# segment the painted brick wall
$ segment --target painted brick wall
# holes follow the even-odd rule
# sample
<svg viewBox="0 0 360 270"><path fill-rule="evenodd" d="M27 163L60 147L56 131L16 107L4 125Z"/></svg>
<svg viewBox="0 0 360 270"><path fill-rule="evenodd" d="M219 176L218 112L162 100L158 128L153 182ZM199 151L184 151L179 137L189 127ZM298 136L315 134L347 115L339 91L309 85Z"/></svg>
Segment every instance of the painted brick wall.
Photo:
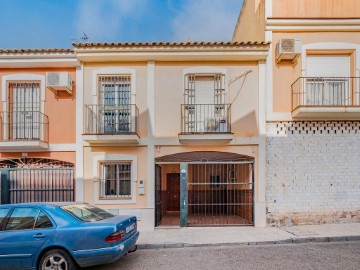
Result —
<svg viewBox="0 0 360 270"><path fill-rule="evenodd" d="M311 224L349 222L360 222L360 121L336 121L314 122L305 121L303 122L273 122L267 124L267 136L266 193L268 225L280 225L291 221L292 224Z"/></svg>

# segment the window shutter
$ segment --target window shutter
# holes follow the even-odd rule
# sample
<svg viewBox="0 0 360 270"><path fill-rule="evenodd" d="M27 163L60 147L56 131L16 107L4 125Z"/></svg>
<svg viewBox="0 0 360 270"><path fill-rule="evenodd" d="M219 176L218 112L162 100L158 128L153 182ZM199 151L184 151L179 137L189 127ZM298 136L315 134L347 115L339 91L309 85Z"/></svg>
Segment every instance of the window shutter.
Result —
<svg viewBox="0 0 360 270"><path fill-rule="evenodd" d="M306 76L309 77L350 77L350 56L344 55L335 55L331 56L327 55L321 55L313 56L309 55L311 56L307 56L306 71Z"/></svg>

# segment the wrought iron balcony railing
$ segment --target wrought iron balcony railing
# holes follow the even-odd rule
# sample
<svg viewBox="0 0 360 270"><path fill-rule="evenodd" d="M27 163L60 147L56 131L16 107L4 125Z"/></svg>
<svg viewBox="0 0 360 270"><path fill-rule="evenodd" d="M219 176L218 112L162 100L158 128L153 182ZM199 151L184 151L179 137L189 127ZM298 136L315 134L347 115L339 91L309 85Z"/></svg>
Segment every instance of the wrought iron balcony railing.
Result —
<svg viewBox="0 0 360 270"><path fill-rule="evenodd" d="M130 104L128 105L117 105L113 106L103 105L85 105L84 116L85 116L84 127L84 134L90 135L92 134L103 135L126 134L133 134L138 133L138 127L137 123L139 111L135 104Z"/></svg>
<svg viewBox="0 0 360 270"><path fill-rule="evenodd" d="M292 111L299 107L356 107L360 106L360 77L299 77L292 85Z"/></svg>
<svg viewBox="0 0 360 270"><path fill-rule="evenodd" d="M1 126L0 135L0 141L39 141L48 143L49 129L49 123L48 116L38 111L19 111L13 112L1 112L0 115Z"/></svg>
<svg viewBox="0 0 360 270"><path fill-rule="evenodd" d="M231 108L230 104L181 104L181 124L182 122L181 133L184 134L209 133L231 133Z"/></svg>

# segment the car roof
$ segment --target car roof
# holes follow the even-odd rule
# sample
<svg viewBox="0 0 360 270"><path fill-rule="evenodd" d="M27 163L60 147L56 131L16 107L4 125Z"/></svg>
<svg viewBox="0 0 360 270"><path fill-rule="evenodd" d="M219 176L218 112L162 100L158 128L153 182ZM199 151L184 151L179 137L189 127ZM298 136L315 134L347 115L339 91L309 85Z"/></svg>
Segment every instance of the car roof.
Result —
<svg viewBox="0 0 360 270"><path fill-rule="evenodd" d="M12 206L10 207L23 206L59 206L71 205L84 204L83 202L33 202L31 203L24 203L10 204L6 204L0 205L0 207L7 207Z"/></svg>

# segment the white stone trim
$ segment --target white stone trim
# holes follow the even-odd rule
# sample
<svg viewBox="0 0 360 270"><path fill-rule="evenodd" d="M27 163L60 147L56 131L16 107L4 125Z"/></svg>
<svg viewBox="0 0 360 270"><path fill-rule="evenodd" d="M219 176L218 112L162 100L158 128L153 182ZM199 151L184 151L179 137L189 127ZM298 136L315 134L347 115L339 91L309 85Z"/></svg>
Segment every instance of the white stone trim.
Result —
<svg viewBox="0 0 360 270"><path fill-rule="evenodd" d="M108 67L103 67L94 69L92 72L92 86L93 104L97 104L98 100L97 94L98 88L97 79L98 75L115 75L130 74L131 76L131 104L136 104L136 70L133 68L122 67L116 66L106 66Z"/></svg>
<svg viewBox="0 0 360 270"><path fill-rule="evenodd" d="M149 61L147 65L147 105L148 115L147 132L148 132L147 136L148 140L147 149L147 169L148 173L147 176L147 185L148 203L148 207L155 209L155 163L154 165L155 159L154 141L155 131L155 108L156 104L155 95L155 61Z"/></svg>
<svg viewBox="0 0 360 270"><path fill-rule="evenodd" d="M292 32L301 31L305 31L309 32L314 31L318 32L335 31L360 31L360 19L291 19L271 18L267 18L266 23L266 30L275 31L294 31Z"/></svg>
<svg viewBox="0 0 360 270"><path fill-rule="evenodd" d="M49 151L60 151L58 152L65 151L77 151L77 144L49 144Z"/></svg>
<svg viewBox="0 0 360 270"><path fill-rule="evenodd" d="M83 124L83 119L84 97L83 93L84 91L83 87L84 77L84 68L82 64L76 68L76 159L75 182L75 187L76 193L75 195L76 201L84 201L84 189L83 185L84 181L84 141L82 140Z"/></svg>
<svg viewBox="0 0 360 270"><path fill-rule="evenodd" d="M254 227L266 227L266 200L265 196L266 188L266 109L266 91L267 67L266 63L262 61L258 63L259 70L258 75L259 101L258 99L258 125L259 135L258 158L257 162L258 174L257 181L255 184L255 192L254 216Z"/></svg>
<svg viewBox="0 0 360 270"><path fill-rule="evenodd" d="M40 112L44 114L45 91L46 87L45 80L45 75L28 73L13 73L15 74L11 74L2 76L2 89L1 93L2 105L2 110L6 113L8 109L7 102L8 102L7 97L7 81L40 81ZM3 129L3 136L6 136L7 129Z"/></svg>
<svg viewBox="0 0 360 270"><path fill-rule="evenodd" d="M266 81L266 62L262 61L258 63L259 72L258 70L258 86L259 90L258 111L258 122L259 136L265 135L266 133Z"/></svg>
<svg viewBox="0 0 360 270"><path fill-rule="evenodd" d="M3 104L3 110L6 111L7 109L6 102L7 104L7 89L6 84L7 86L7 81L40 81L40 89L41 93L40 94L41 102L40 109L43 114L44 112L45 92L46 85L45 80L45 75L28 73L14 73L16 74L11 74L2 76L2 92L1 96Z"/></svg>
<svg viewBox="0 0 360 270"><path fill-rule="evenodd" d="M135 204L137 195L136 185L137 179L137 168L138 170L137 161L137 156L130 155L116 154L102 154L94 157L92 166L93 168L93 173L94 179L93 177L94 187L94 203L98 205L115 204L128 204L130 203ZM99 175L99 162L103 161L131 161L131 199L116 199L112 200L108 199L100 199L99 196L99 179L98 181Z"/></svg>
<svg viewBox="0 0 360 270"><path fill-rule="evenodd" d="M355 50L355 68L357 72L360 68L360 44L351 43L335 42L322 42L318 43L314 43L306 44L302 46L302 76L306 76L306 66L307 54L307 50Z"/></svg>
<svg viewBox="0 0 360 270"><path fill-rule="evenodd" d="M271 0L266 0L265 3L265 18L269 18L272 17L272 13L273 1Z"/></svg>
<svg viewBox="0 0 360 270"><path fill-rule="evenodd" d="M266 108L266 117L273 112L273 47L272 43L270 44L269 53L266 62ZM271 41L272 37L272 32L268 31L265 33L265 37L267 41Z"/></svg>
<svg viewBox="0 0 360 270"><path fill-rule="evenodd" d="M268 122L273 121L289 121L293 120L291 112L271 112L273 113L268 113L267 118L267 120Z"/></svg>
<svg viewBox="0 0 360 270"><path fill-rule="evenodd" d="M69 55L51 55L47 57L40 55L23 55L9 54L7 55L2 55L0 61L0 68L36 68L53 67L57 68L62 67L74 67L78 65L79 61L75 57L75 55L67 56Z"/></svg>

